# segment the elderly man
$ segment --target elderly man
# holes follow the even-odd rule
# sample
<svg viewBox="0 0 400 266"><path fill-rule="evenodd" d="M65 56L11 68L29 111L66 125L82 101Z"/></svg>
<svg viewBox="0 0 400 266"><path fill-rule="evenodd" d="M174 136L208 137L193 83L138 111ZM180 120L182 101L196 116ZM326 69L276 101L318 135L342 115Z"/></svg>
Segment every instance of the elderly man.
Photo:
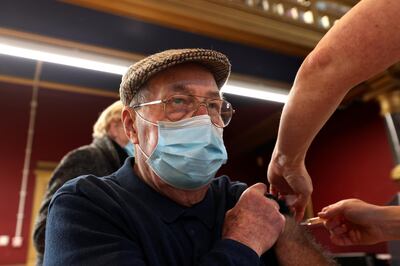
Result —
<svg viewBox="0 0 400 266"><path fill-rule="evenodd" d="M223 128L229 124L233 111L231 104L221 97L219 90L228 78L230 71L230 63L224 55L215 51L200 49L184 49L180 50L170 50L150 56L131 66L123 78L120 89L121 99L125 106L122 117L126 133L135 146L135 158L129 158L118 172L106 177L85 176L68 183L56 193L49 207L49 222L46 238L45 265L259 265L280 263L284 265L326 265L331 263L294 223L291 217L282 215L276 202L266 197L267 187L260 183L246 189L245 183L232 182L225 176L214 178L217 171L228 158L222 138ZM274 244L276 256L272 253Z"/></svg>

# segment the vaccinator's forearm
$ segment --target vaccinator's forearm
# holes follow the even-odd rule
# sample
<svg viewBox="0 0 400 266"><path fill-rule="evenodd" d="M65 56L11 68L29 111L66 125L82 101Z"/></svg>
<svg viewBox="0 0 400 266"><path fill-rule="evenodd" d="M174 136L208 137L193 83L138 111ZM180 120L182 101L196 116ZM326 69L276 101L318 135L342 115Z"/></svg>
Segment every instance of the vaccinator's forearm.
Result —
<svg viewBox="0 0 400 266"><path fill-rule="evenodd" d="M385 69L400 60L400 0L362 0L335 24L304 61L298 72L287 103L283 110L275 153L277 155L283 155L285 160L293 162L304 159L307 149L318 132L335 110L348 91L353 87Z"/></svg>

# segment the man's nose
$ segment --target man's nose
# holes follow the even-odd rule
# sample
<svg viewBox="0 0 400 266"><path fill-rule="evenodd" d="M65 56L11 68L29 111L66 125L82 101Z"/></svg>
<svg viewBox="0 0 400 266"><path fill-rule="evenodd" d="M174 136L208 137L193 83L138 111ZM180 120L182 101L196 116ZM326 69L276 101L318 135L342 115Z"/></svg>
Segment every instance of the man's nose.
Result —
<svg viewBox="0 0 400 266"><path fill-rule="evenodd" d="M203 115L208 114L208 112L206 104L199 104L199 105L194 115Z"/></svg>

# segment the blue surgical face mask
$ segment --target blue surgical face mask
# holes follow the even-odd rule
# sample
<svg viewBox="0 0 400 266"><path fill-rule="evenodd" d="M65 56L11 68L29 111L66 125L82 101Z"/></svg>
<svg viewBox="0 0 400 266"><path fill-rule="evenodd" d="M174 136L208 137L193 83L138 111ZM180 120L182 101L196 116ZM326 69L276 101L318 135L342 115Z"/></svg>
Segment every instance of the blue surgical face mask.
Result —
<svg viewBox="0 0 400 266"><path fill-rule="evenodd" d="M227 160L227 154L222 137L222 129L214 126L211 121L209 115L201 115L175 122L158 121L158 141L157 145L150 156L146 155L138 144L138 147L147 159L146 162L150 167L163 181L172 186L179 189L192 190L198 189L210 183L218 170Z"/></svg>
<svg viewBox="0 0 400 266"><path fill-rule="evenodd" d="M127 153L129 157L134 157L135 149L133 143L130 141L128 141L128 144L124 146L124 149Z"/></svg>

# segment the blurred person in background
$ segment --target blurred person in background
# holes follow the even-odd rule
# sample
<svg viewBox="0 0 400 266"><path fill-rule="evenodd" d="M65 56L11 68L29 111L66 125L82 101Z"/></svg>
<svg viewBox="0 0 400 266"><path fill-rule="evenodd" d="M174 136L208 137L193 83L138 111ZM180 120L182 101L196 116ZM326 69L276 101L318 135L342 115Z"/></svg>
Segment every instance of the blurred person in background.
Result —
<svg viewBox="0 0 400 266"><path fill-rule="evenodd" d="M92 134L93 140L91 144L80 147L71 151L63 157L60 163L55 170L49 182L45 196L42 202L38 217L35 225L33 237L35 247L37 251L37 265L42 265L45 241L45 236L46 222L49 204L54 193L67 181L81 175L90 174L97 176L102 176L110 174L114 172L122 166L126 158L130 156L134 156L134 147L127 137L124 130L121 119L121 114L123 107L122 101L116 101L102 112L94 125Z"/></svg>

